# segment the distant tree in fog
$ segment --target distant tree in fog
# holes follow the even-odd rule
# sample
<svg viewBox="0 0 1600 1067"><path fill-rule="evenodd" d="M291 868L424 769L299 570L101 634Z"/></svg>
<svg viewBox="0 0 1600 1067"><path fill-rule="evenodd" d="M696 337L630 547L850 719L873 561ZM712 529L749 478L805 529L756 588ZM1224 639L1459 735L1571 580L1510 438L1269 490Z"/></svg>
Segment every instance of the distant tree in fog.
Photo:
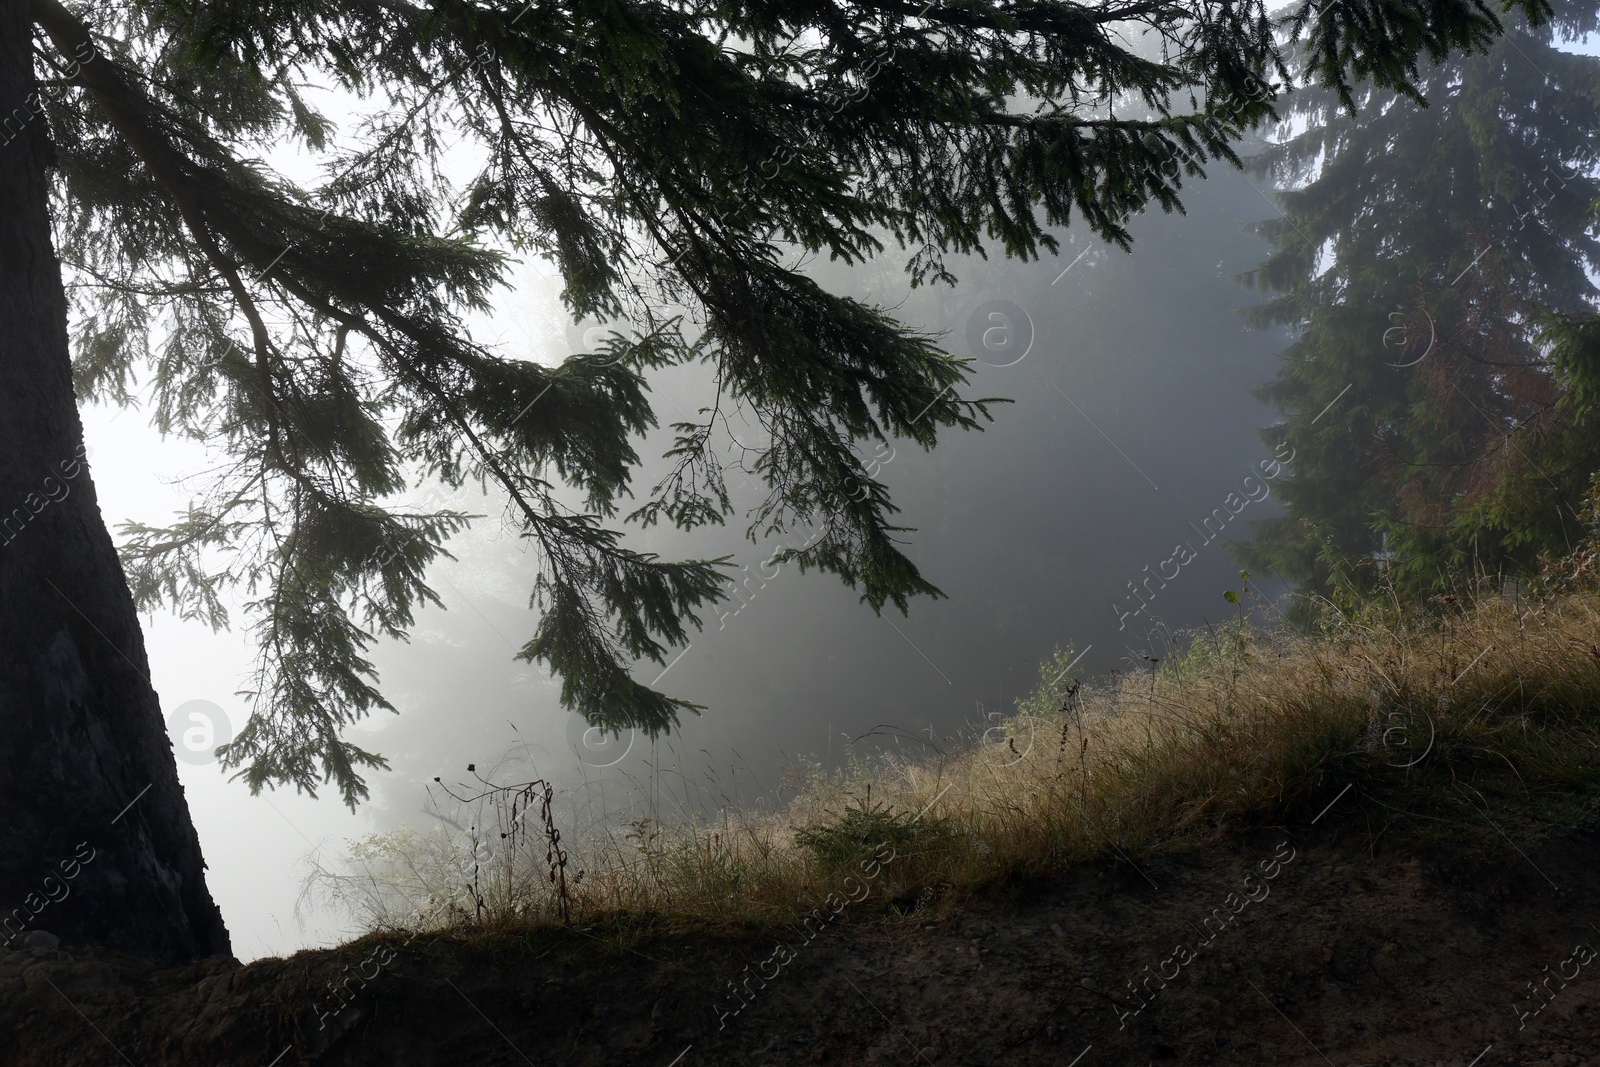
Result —
<svg viewBox="0 0 1600 1067"><path fill-rule="evenodd" d="M1256 525L1254 540L1238 553L1249 567L1276 572L1310 593L1363 595L1385 576L1410 595L1447 590L1479 573L1529 576L1543 558L1568 553L1584 532L1579 514L1600 459L1593 390L1582 390L1583 360L1562 355L1548 329L1550 312L1592 317L1597 292L1589 276L1600 264L1591 206L1600 195L1593 140L1600 134L1600 58L1563 52L1559 43L1595 30L1598 4L1563 5L1542 29L1520 25L1483 54L1453 57L1423 69L1417 80L1427 106L1372 86L1359 94L1360 117L1349 116L1331 91L1301 91L1288 96L1284 119L1300 129L1259 156L1257 167L1277 180L1284 217L1260 225L1276 249L1248 279L1272 299L1253 313L1256 322L1297 330L1276 380L1260 392L1284 413L1265 438L1292 456L1293 475L1277 487L1287 513Z"/></svg>

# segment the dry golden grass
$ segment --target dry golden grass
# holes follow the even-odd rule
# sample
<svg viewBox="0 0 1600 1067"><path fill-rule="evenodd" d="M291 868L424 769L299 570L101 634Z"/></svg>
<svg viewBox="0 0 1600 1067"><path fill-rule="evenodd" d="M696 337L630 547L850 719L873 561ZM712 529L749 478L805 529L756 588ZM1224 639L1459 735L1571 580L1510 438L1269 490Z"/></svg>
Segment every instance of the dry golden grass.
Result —
<svg viewBox="0 0 1600 1067"><path fill-rule="evenodd" d="M831 893L863 892L902 911L915 902L1014 887L1076 863L1111 857L1121 863L1194 846L1256 825L1308 823L1347 784L1355 786L1335 816L1375 834L1391 828L1469 848L1591 826L1600 790L1600 595L1579 593L1536 602L1490 596L1417 615L1371 609L1364 618L1337 617L1312 637L1285 631L1257 637L1240 618L1154 669L1078 690L1063 672L1068 652L1042 667L1040 688L978 745L928 762L889 757L848 775L812 775L796 800L773 816L725 812L719 826L635 827L635 832L573 847L566 870L573 916L592 924L634 915L709 923L791 921ZM559 917L541 837L477 869L477 895L430 884L411 854L415 889L431 895L435 920L500 929ZM378 906L370 885L364 892L367 921L375 925L406 925L406 917ZM872 878L863 878L858 861L887 839L896 853Z"/></svg>

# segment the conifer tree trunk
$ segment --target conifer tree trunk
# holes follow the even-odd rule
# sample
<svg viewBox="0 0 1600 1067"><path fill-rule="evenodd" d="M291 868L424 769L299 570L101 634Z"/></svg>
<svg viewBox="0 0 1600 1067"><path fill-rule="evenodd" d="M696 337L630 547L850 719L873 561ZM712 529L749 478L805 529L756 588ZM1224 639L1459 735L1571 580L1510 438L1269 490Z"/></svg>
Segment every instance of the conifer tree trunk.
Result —
<svg viewBox="0 0 1600 1067"><path fill-rule="evenodd" d="M29 930L48 930L70 943L96 942L170 963L230 951L227 933L205 883L203 862L148 669L137 614L92 487L70 372L65 299L47 213L46 165L50 151L34 94L27 0L0 0L0 527L0 942L15 947Z"/></svg>

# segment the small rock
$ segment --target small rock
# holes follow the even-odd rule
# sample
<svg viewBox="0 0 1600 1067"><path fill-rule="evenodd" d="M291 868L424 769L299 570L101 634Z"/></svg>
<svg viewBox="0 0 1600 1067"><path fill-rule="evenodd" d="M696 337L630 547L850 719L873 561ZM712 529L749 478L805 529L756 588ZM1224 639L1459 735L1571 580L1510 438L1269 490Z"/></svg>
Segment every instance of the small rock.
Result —
<svg viewBox="0 0 1600 1067"><path fill-rule="evenodd" d="M1079 985L1086 990L1093 990L1094 986L1094 983L1092 979L1088 977L1084 977L1080 981Z"/></svg>
<svg viewBox="0 0 1600 1067"><path fill-rule="evenodd" d="M60 943L59 939L54 935L42 930L35 930L28 933L23 940L23 948L36 957L41 957L58 950Z"/></svg>
<svg viewBox="0 0 1600 1067"><path fill-rule="evenodd" d="M1066 939L1067 935L1059 923L1051 922L1050 927L1051 931L1059 938Z"/></svg>
<svg viewBox="0 0 1600 1067"><path fill-rule="evenodd" d="M1228 962L1224 962L1220 965L1223 972L1230 974L1234 973L1235 969L1234 965Z"/></svg>

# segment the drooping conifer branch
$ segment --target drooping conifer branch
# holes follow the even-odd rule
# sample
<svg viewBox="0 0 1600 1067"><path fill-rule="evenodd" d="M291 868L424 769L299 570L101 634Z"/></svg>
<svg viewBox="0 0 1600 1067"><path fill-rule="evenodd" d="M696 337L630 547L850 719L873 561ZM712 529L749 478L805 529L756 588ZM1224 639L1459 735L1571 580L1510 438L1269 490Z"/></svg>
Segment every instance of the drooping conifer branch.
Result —
<svg viewBox="0 0 1600 1067"><path fill-rule="evenodd" d="M57 70L42 95L59 156L59 225L67 258L79 268L79 388L118 399L148 362L160 428L222 445L237 459L171 528L129 527L124 562L144 607L163 602L221 625L223 591L241 588L262 650L252 717L225 755L251 785L334 783L351 804L366 792L359 771L382 760L342 740L342 728L386 702L366 654L378 637L404 637L418 603L439 603L423 574L469 517L454 512L408 513L385 504L416 477L493 487L544 564L531 596L541 614L520 654L563 676L563 702L606 728L666 729L695 704L633 681L634 660L663 660L724 594L721 560L666 561L624 548L614 520L639 460L634 441L656 425L644 374L679 363L708 363L727 402L755 414L771 438L752 464L768 494L748 517L751 537L807 522L823 532L793 558L841 577L875 610L939 592L904 552L887 487L867 475L860 447L901 437L931 449L942 430L979 428L990 401L964 396L968 365L879 309L828 292L788 263L797 250L857 263L899 245L914 281L949 280L944 256L995 248L1027 258L1057 249L1050 229L1078 222L1125 246L1127 218L1151 203L1178 210L1183 181L1234 157L1233 139L1275 111L1269 81L1286 70L1275 23L1260 0L783 3L557 0L499 5L458 0L234 0L78 8L34 0L44 59L93 54ZM573 355L556 369L504 359L471 339L461 316L488 307L502 282L508 249L548 257L560 268L571 313L640 320L601 356ZM1495 18L1473 0L1395 3L1392 23L1371 24L1359 2L1330 0L1300 8L1321 33L1320 71L1405 81L1409 54L1487 40ZM676 470L624 519L698 525L732 514L710 433L707 424L677 424ZM299 90L310 79L386 103L345 149ZM330 178L307 193L260 164L256 148L288 139L324 155ZM439 171L443 143L461 134L482 150L482 166L459 196ZM585 495L581 512L562 506L546 469Z"/></svg>

